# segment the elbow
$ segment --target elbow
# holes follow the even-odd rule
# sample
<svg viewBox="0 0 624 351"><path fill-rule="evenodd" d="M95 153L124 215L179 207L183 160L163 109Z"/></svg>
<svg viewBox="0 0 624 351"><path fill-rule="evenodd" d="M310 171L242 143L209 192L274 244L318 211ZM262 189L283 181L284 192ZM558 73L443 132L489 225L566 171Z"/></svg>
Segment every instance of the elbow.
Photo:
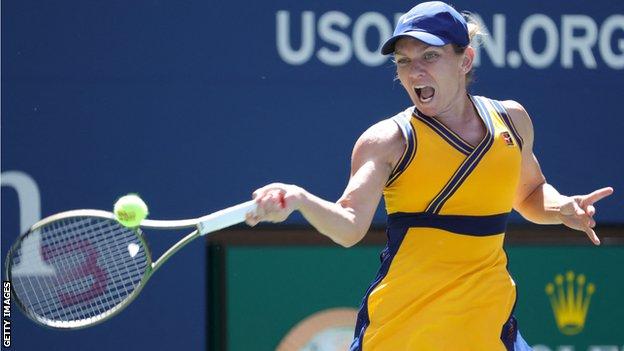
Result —
<svg viewBox="0 0 624 351"><path fill-rule="evenodd" d="M362 240L366 233L366 231L363 232L359 231L352 231L354 232L345 233L344 234L337 237L332 238L334 242L340 245L345 248L349 248L356 245L358 243Z"/></svg>
<svg viewBox="0 0 624 351"><path fill-rule="evenodd" d="M366 224L362 222L360 218L357 217L354 210L343 203L338 203L338 204L344 212L342 217L344 220L340 222L340 224L325 228L324 228L326 232L322 232L322 234L326 235L336 243L345 248L349 248L361 241L366 234L370 225L370 220Z"/></svg>
<svg viewBox="0 0 624 351"><path fill-rule="evenodd" d="M335 241L336 243L345 248L349 248L357 244L360 241Z"/></svg>

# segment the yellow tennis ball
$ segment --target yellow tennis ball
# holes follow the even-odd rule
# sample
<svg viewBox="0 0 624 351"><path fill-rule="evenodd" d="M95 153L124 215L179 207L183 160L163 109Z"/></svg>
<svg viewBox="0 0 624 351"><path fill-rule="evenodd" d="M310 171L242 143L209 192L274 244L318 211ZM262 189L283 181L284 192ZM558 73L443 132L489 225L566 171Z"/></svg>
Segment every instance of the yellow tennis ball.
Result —
<svg viewBox="0 0 624 351"><path fill-rule="evenodd" d="M119 223L126 227L130 227L131 228L139 226L142 220L146 218L148 214L148 208L144 201L136 194L128 194L118 199L114 206L114 213L116 218Z"/></svg>

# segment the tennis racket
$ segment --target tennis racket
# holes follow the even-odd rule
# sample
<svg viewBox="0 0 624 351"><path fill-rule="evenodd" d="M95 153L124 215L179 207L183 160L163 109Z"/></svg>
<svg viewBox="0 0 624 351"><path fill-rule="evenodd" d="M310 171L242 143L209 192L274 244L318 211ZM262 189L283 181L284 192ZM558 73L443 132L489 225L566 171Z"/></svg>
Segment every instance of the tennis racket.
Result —
<svg viewBox="0 0 624 351"><path fill-rule="evenodd" d="M53 215L38 222L16 240L6 258L6 277L12 284L12 293L18 305L30 319L44 326L61 329L76 329L95 325L116 315L136 298L150 277L175 253L194 239L212 232L243 222L247 213L255 211L257 204L252 200L196 219L178 220L143 220L138 228L127 228L118 223L113 213L99 210L74 210ZM154 262L141 228L166 229L196 228L184 237L166 251Z"/></svg>

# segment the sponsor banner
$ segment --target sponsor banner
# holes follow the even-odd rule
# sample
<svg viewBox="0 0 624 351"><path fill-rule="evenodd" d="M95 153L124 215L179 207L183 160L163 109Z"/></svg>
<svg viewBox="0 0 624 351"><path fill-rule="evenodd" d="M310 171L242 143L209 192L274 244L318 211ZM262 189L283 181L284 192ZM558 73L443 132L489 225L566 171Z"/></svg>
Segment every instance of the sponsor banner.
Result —
<svg viewBox="0 0 624 351"><path fill-rule="evenodd" d="M227 344L233 351L253 348L272 349L292 342L296 347L288 350L343 350L349 330L353 331L355 320L347 325L344 321L345 313L337 313L335 309L356 309L378 267L378 257L381 247L355 247L347 250L333 247L250 247L230 246L225 249ZM624 261L624 247L568 247L554 246L546 248L524 246L508 248L509 269L518 286L518 297L515 313L521 333L535 351L624 351L624 330L620 324L624 308L619 302L624 292L624 278L620 271Z"/></svg>
<svg viewBox="0 0 624 351"><path fill-rule="evenodd" d="M624 343L624 329L617 320L624 314L624 306L618 303L624 291L624 276L617 271L624 262L624 247L550 247L546 248L530 247L514 247L507 250L510 262L509 268L518 286L518 301L516 307L516 313L523 336L535 346L536 351L558 350L575 351L622 350Z"/></svg>
<svg viewBox="0 0 624 351"><path fill-rule="evenodd" d="M510 11L506 13L495 13L485 19L476 9L474 15L481 25L485 34L477 47L476 67L483 65L501 69L517 69L523 66L535 69L566 68L623 70L624 66L623 38L620 32L624 30L624 14L611 14L604 18L595 18L586 14L563 13L556 16L542 13L532 13L523 18ZM276 32L276 45L279 56L286 64L296 66L303 65L316 61L328 66L342 66L355 63L371 67L386 65L390 57L381 55L377 49L392 34L394 27L402 13L398 13L388 16L381 12L371 11L356 14L335 10L324 12L307 11L295 12L283 9L275 12ZM518 27L510 27L508 18L521 21Z"/></svg>

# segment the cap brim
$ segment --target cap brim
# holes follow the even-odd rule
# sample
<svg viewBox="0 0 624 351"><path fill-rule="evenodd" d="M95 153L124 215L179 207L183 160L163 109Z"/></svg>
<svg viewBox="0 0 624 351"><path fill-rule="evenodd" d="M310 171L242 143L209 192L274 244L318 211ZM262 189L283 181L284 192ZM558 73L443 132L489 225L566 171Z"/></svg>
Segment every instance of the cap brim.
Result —
<svg viewBox="0 0 624 351"><path fill-rule="evenodd" d="M435 35L426 32L418 31L411 31L403 33L394 36L387 40L383 45L380 52L384 55L392 54L395 50L394 47L396 43L400 38L405 37L411 37L415 39L419 40L429 45L436 46L443 46L449 43L447 41Z"/></svg>

